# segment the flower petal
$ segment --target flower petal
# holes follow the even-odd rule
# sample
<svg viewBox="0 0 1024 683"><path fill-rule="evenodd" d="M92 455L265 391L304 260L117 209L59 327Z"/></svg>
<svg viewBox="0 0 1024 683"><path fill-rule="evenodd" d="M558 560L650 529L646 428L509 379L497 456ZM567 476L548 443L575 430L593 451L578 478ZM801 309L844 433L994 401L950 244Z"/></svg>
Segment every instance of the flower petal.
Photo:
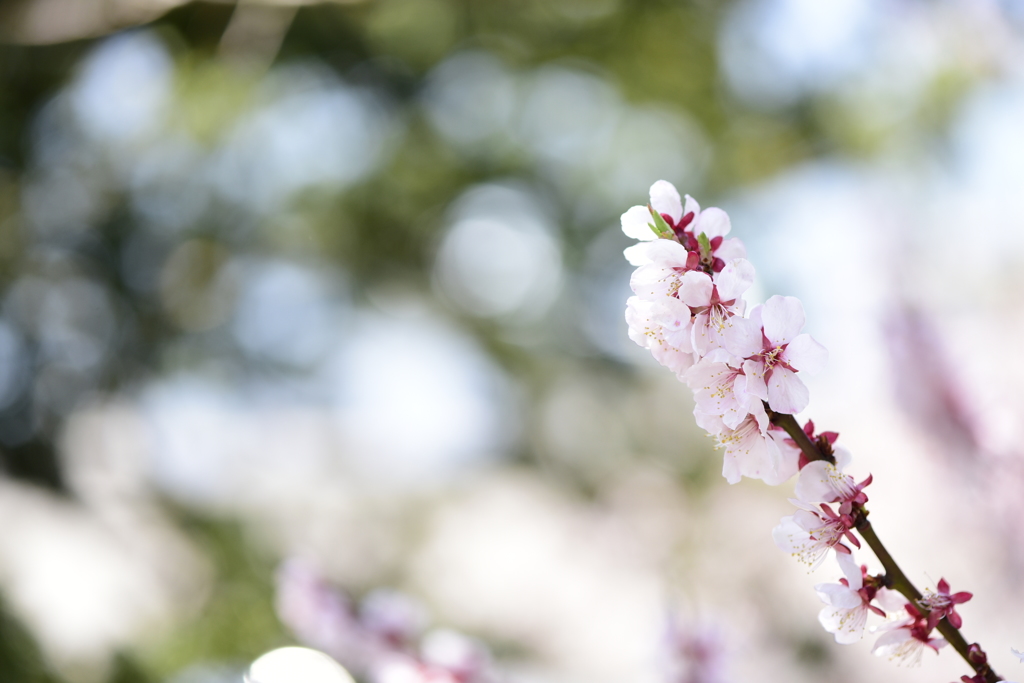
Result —
<svg viewBox="0 0 1024 683"><path fill-rule="evenodd" d="M737 238L730 238L724 240L714 253L715 256L727 262L736 258L746 258L747 255L745 247L741 240Z"/></svg>
<svg viewBox="0 0 1024 683"><path fill-rule="evenodd" d="M667 181L663 180L658 180L651 186L650 192L651 205L657 213L670 215L674 222L678 222L683 217L683 212L682 205L679 193L673 185Z"/></svg>
<svg viewBox="0 0 1024 683"><path fill-rule="evenodd" d="M694 213L695 220L699 217L701 210L699 203L688 194L685 197L685 205L683 211L684 216L690 213Z"/></svg>
<svg viewBox="0 0 1024 683"><path fill-rule="evenodd" d="M681 279L681 285L679 289L679 298L687 305L693 307L705 307L710 304L713 287L712 278L702 271L690 271L685 273Z"/></svg>
<svg viewBox="0 0 1024 683"><path fill-rule="evenodd" d="M657 239L658 235L652 230L651 226L653 219L648 208L645 206L638 205L632 207L621 215L620 219L622 230L626 235L632 238L644 241Z"/></svg>
<svg viewBox="0 0 1024 683"><path fill-rule="evenodd" d="M806 408L809 401L809 392L806 386L796 373L784 367L777 366L772 369L771 376L767 382L768 400L770 407L777 412L791 414L799 413Z"/></svg>
<svg viewBox="0 0 1024 683"><path fill-rule="evenodd" d="M698 220L693 230L694 234L698 235L703 232L710 239L728 234L731 228L731 222L726 212L719 208L715 207L710 207L701 212Z"/></svg>
<svg viewBox="0 0 1024 683"><path fill-rule="evenodd" d="M718 289L720 300L727 301L740 298L754 282L755 272L753 265L745 259L734 259L726 264L722 271L714 275L714 281Z"/></svg>
<svg viewBox="0 0 1024 683"><path fill-rule="evenodd" d="M800 300L795 297L779 296L771 296L763 306L762 319L765 335L772 344L776 346L786 344L795 338L803 328L805 321L804 309Z"/></svg>
<svg viewBox="0 0 1024 683"><path fill-rule="evenodd" d="M784 353L785 360L797 370L811 374L817 373L827 364L828 352L826 348L807 334L800 334L789 342Z"/></svg>

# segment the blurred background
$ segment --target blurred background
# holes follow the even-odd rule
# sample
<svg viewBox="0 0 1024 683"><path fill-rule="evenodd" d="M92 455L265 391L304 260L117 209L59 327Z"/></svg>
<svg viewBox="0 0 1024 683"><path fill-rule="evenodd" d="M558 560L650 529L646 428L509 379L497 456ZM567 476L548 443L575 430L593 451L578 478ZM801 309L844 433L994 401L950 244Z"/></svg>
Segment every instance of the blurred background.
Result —
<svg viewBox="0 0 1024 683"><path fill-rule="evenodd" d="M630 273L617 218L660 178L729 214L759 274L751 302L784 293L804 300L810 332L831 351L829 370L812 379L809 416L852 449L857 479L874 473L870 505L878 532L920 588L944 578L976 598L962 609L967 639L980 641L1003 676L1020 676L1008 647L1024 645L1024 394L1024 8L1012 0L407 0L190 2L183 0L6 0L0 7L0 677L4 683L237 683L249 662L269 649L298 642L275 610L275 570L296 557L356 601L378 589L402 590L430 621L486 642L500 679L512 682L955 681L968 669L951 651L912 671L869 656L871 641L840 647L818 625L814 584L839 578L831 562L812 574L773 547L770 531L791 509L792 485L725 484L712 442L692 423L690 391L627 339L623 315Z"/></svg>

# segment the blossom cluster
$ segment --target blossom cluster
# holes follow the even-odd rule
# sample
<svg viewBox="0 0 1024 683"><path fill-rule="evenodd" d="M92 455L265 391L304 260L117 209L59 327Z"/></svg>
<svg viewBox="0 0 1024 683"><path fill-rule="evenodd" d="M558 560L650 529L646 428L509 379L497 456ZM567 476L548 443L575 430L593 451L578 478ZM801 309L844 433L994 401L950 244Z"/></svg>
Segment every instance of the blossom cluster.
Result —
<svg viewBox="0 0 1024 683"><path fill-rule="evenodd" d="M748 310L743 298L755 279L742 241L728 237L731 227L728 215L719 208L702 209L692 197L681 198L675 187L662 179L651 187L649 205L632 207L621 216L623 233L641 242L625 250L625 257L636 269L630 281L634 296L628 300L625 314L631 340L646 348L694 392L696 422L715 437L724 453L723 476L732 484L747 476L776 486L798 474L793 503L799 508L772 531L776 545L813 569L833 554L844 576L837 583L820 583L815 588L824 605L818 621L840 643L853 643L863 636L869 613L888 618L873 649L876 654L916 663L925 647L938 651L947 642L931 634L942 619L958 629L962 620L954 607L970 599L971 593L951 593L945 581L914 604L888 588L890 576L872 576L852 555L861 544L854 532L864 516L865 489L872 477L859 482L843 471L851 460L848 451L836 443L836 432L817 433L809 420L799 436L815 446L824 459L809 459L778 423L779 416L792 416L808 407L809 391L801 378L822 369L828 359L825 348L802 330L806 319L799 299L776 295Z"/></svg>
<svg viewBox="0 0 1024 683"><path fill-rule="evenodd" d="M277 574L276 606L279 617L303 643L331 655L360 679L373 683L489 683L494 680L489 650L481 642L449 629L425 629L425 612L415 600L397 591L379 590L367 594L357 605L346 594L331 586L309 566L296 559L282 565Z"/></svg>
<svg viewBox="0 0 1024 683"><path fill-rule="evenodd" d="M716 436L726 455L722 473L731 484L746 476L777 485L793 476L798 469L799 451L785 442L785 433L771 425L766 408L779 413L795 414L806 408L810 395L800 375L814 373L827 362L827 350L803 332L804 312L801 302L793 297L776 296L747 312L743 296L753 283L755 273L740 239L726 237L731 227L728 215L719 208L702 209L689 195L684 204L675 188L664 180L652 185L649 206L634 206L621 216L624 233L641 241L624 252L630 263L638 267L630 281L635 295L627 301L626 318L631 339L647 349L695 392L697 424Z"/></svg>

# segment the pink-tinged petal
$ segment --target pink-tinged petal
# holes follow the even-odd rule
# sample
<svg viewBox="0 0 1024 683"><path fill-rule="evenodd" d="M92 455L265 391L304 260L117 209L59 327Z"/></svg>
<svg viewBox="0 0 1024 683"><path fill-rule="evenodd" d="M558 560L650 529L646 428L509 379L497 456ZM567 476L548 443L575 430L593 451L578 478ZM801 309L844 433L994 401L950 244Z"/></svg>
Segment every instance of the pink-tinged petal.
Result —
<svg viewBox="0 0 1024 683"><path fill-rule="evenodd" d="M860 565L857 563L852 554L837 554L837 561L852 590L858 590L863 587L863 574Z"/></svg>
<svg viewBox="0 0 1024 683"><path fill-rule="evenodd" d="M784 483L790 479L798 473L801 453L799 449L787 442L787 435L776 430L771 430L769 433L778 447L779 457L776 475L770 478L764 478L765 483L772 486Z"/></svg>
<svg viewBox="0 0 1024 683"><path fill-rule="evenodd" d="M698 271L690 271L685 273L681 279L681 285L679 289L679 298L687 305L693 307L705 307L710 304L713 288L712 278L705 273Z"/></svg>
<svg viewBox="0 0 1024 683"><path fill-rule="evenodd" d="M744 359L757 353L762 348L761 327L757 322L750 319L736 316L729 319L730 325L723 335L722 343L729 353L739 359Z"/></svg>
<svg viewBox="0 0 1024 683"><path fill-rule="evenodd" d="M712 340L709 336L709 315L706 310L695 315L693 319L693 325L691 329L692 346L696 354L701 358L707 355L711 349L711 344Z"/></svg>
<svg viewBox="0 0 1024 683"><path fill-rule="evenodd" d="M654 232L650 226L653 222L653 218L650 213L648 207L638 205L632 207L622 214L620 219L623 232L630 238L646 241L657 239L658 235Z"/></svg>
<svg viewBox="0 0 1024 683"><path fill-rule="evenodd" d="M824 368L828 360L828 353L827 349L807 334L800 334L791 340L784 352L784 359L798 371L813 374Z"/></svg>
<svg viewBox="0 0 1024 683"><path fill-rule="evenodd" d="M759 360L746 360L743 364L743 370L747 379L747 392L762 400L768 400L768 395L767 386L763 378L764 370L764 363Z"/></svg>
<svg viewBox="0 0 1024 683"><path fill-rule="evenodd" d="M774 528L772 534L774 542L779 549L794 555L800 555L804 553L809 542L808 533L797 521L795 515L782 518L779 525Z"/></svg>
<svg viewBox="0 0 1024 683"><path fill-rule="evenodd" d="M667 343L657 345L651 345L650 349L653 357L662 365L674 372L677 376L681 376L692 367L694 360L694 353L674 347Z"/></svg>
<svg viewBox="0 0 1024 683"><path fill-rule="evenodd" d="M726 262L738 258L746 258L747 254L745 246L741 240L737 238L724 239L720 246L714 251L714 255Z"/></svg>
<svg viewBox="0 0 1024 683"><path fill-rule="evenodd" d="M693 413L698 426L706 431L711 435L716 436L725 432L730 428L726 427L722 419L718 416L705 413L700 410L699 406L695 406Z"/></svg>
<svg viewBox="0 0 1024 683"><path fill-rule="evenodd" d="M644 299L660 303L668 298L672 298L679 285L678 275L674 269L662 267L656 263L650 263L638 268L632 275L630 279L630 287L636 295Z"/></svg>
<svg viewBox="0 0 1024 683"><path fill-rule="evenodd" d="M652 261L647 255L647 250L643 248L650 244L649 242L641 242L623 250L623 254L629 264L636 266L645 265Z"/></svg>
<svg viewBox="0 0 1024 683"><path fill-rule="evenodd" d="M686 373L684 380L694 393L695 402L701 412L721 417L726 427L736 430L749 413L748 406L750 400L745 391L745 383L738 370L722 362L716 362L706 356Z"/></svg>
<svg viewBox="0 0 1024 683"><path fill-rule="evenodd" d="M755 271L753 265L745 259L736 259L731 261L718 273L714 277L714 282L718 289L720 300L727 301L740 298L749 288L753 284L755 277Z"/></svg>
<svg viewBox="0 0 1024 683"><path fill-rule="evenodd" d="M835 478L840 475L834 465L826 461L820 460L808 463L800 472L795 489L795 495L798 500L808 503L834 502L837 498L838 494L834 485Z"/></svg>
<svg viewBox="0 0 1024 683"><path fill-rule="evenodd" d="M628 327L628 334L631 340L644 348L649 348L657 333L657 326L652 320L654 304L634 296L628 299L625 313L625 317Z"/></svg>
<svg viewBox="0 0 1024 683"><path fill-rule="evenodd" d="M627 248L623 252L630 264L640 266L655 263L667 267L685 267L687 256L687 250L680 244L672 240L664 239L658 239L653 241L640 243Z"/></svg>
<svg viewBox="0 0 1024 683"><path fill-rule="evenodd" d="M885 588L880 588L876 594L873 602L888 614L897 613L906 606L906 598L897 591Z"/></svg>
<svg viewBox="0 0 1024 683"><path fill-rule="evenodd" d="M856 590L841 584L822 583L815 586L815 590L820 598L825 604L846 609L851 609L859 607L863 604L863 600Z"/></svg>
<svg viewBox="0 0 1024 683"><path fill-rule="evenodd" d="M885 656L900 648L898 647L913 637L909 629L901 628L897 628L882 634L875 643L871 652L877 656Z"/></svg>
<svg viewBox="0 0 1024 683"><path fill-rule="evenodd" d="M657 213L670 215L674 222L678 222L683 216L683 209L679 193L673 185L667 181L663 180L658 180L651 186L650 192L651 205Z"/></svg>
<svg viewBox="0 0 1024 683"><path fill-rule="evenodd" d="M799 413L806 408L809 401L809 391L797 374L785 367L775 366L767 382L768 398L769 406L776 412L791 414Z"/></svg>
<svg viewBox="0 0 1024 683"><path fill-rule="evenodd" d="M805 316L802 304L796 297L789 297L776 295L771 297L764 305L762 313L762 320L765 335L772 344L778 346L788 343L798 335L804 326Z"/></svg>
<svg viewBox="0 0 1024 683"><path fill-rule="evenodd" d="M833 445L833 453L836 463L835 467L840 472L846 469L852 460L852 455L848 449L842 446Z"/></svg>
<svg viewBox="0 0 1024 683"><path fill-rule="evenodd" d="M731 228L730 220L726 212L719 208L715 207L710 207L701 212L699 219L693 229L695 236L704 233L710 239L728 234Z"/></svg>
<svg viewBox="0 0 1024 683"><path fill-rule="evenodd" d="M685 197L685 205L683 209L683 214L684 216L690 213L694 214L695 219L699 217L701 210L699 203L688 194Z"/></svg>
<svg viewBox="0 0 1024 683"><path fill-rule="evenodd" d="M751 403L750 410L750 414L755 420L762 432L768 429L770 424L770 420L763 406L760 402L755 401Z"/></svg>
<svg viewBox="0 0 1024 683"><path fill-rule="evenodd" d="M693 350L691 344L691 320L689 308L674 298L668 297L659 302L652 317L653 322L661 326L663 338L668 345L680 351L691 354Z"/></svg>
<svg viewBox="0 0 1024 683"><path fill-rule="evenodd" d="M819 621L826 630L834 635L835 641L839 644L852 644L857 642L862 638L866 625L868 609L862 608L850 609L839 607L825 607L819 614Z"/></svg>

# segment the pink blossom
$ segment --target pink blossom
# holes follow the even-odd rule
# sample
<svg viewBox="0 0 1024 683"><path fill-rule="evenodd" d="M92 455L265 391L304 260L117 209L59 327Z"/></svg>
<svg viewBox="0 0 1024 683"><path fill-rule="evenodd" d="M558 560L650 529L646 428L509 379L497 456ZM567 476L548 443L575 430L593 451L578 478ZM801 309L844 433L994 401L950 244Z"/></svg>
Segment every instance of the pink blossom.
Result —
<svg viewBox="0 0 1024 683"><path fill-rule="evenodd" d="M962 624L962 619L955 609L956 605L965 603L973 597L972 593L964 591L953 594L949 594L949 585L944 578L940 578L936 592L926 590L923 597L918 600L918 604L929 611L928 622L930 628L934 628L943 616L955 628L959 629Z"/></svg>
<svg viewBox="0 0 1024 683"><path fill-rule="evenodd" d="M659 179L650 188L650 204L646 206L639 205L631 207L620 217L622 229L626 235L635 239L646 241L657 239L659 236L652 226L653 220L651 212L659 214L676 234L680 233L692 222L700 210L696 202L687 195L687 206L685 212L677 190L671 183Z"/></svg>
<svg viewBox="0 0 1024 683"><path fill-rule="evenodd" d="M678 293L679 298L694 312L692 337L693 349L702 357L714 348L721 348L741 357L756 336L755 326L742 317L746 303L740 298L753 282L754 274L753 267L744 259L735 259L713 278L702 271L690 271L683 275Z"/></svg>
<svg viewBox="0 0 1024 683"><path fill-rule="evenodd" d="M854 560L852 554L837 554L836 556L845 576L838 584L822 583L814 587L820 598L827 606L819 612L819 621L827 632L833 633L837 643L848 644L855 642L862 637L869 612L885 617L884 609L899 609L903 604L899 595L881 586L878 578L868 576L866 566L858 566ZM881 606L870 604L877 600Z"/></svg>
<svg viewBox="0 0 1024 683"><path fill-rule="evenodd" d="M760 401L746 392L746 379L741 369L731 366L725 362L717 361L711 356L707 356L685 373L684 380L694 393L697 408L705 414L720 417L725 427L732 429L736 429L750 412L751 401Z"/></svg>
<svg viewBox="0 0 1024 683"><path fill-rule="evenodd" d="M642 254L644 262L631 276L630 285L635 294L645 299L655 301L661 298L676 296L682 283L682 277L688 272L693 271L697 264L694 260L694 255L677 242L669 240L659 240L654 242L636 246L644 249L636 251L633 255Z"/></svg>
<svg viewBox="0 0 1024 683"><path fill-rule="evenodd" d="M849 451L841 447L835 447L832 452L836 460L835 465L822 459L807 463L800 471L795 490L796 499L806 503L831 503L835 502L862 505L867 502L867 497L862 490L873 481L870 475L859 484L850 476L841 471L849 462L851 458Z"/></svg>
<svg viewBox="0 0 1024 683"><path fill-rule="evenodd" d="M646 206L639 205L632 207L621 216L622 229L626 235L644 242L625 249L624 254L630 263L638 266L647 264L657 260L655 254L659 247L653 246L661 242L675 241L691 255L684 263L687 270L706 268L710 272L719 272L732 260L746 257L746 251L741 241L724 237L732 229L728 215L720 209L713 207L702 211L697 201L687 195L683 204L678 192L672 184L660 179L650 188L650 203ZM706 255L710 260L702 262L698 239L701 234L705 234L710 243L711 253ZM652 213L656 213L670 230L670 234L660 234L653 224L656 220ZM674 240L657 238L675 236Z"/></svg>
<svg viewBox="0 0 1024 683"><path fill-rule="evenodd" d="M906 607L908 615L904 618L882 626L877 630L882 632L871 652L877 656L887 656L892 660L906 663L910 666L920 665L922 653L926 647L936 652L948 642L941 638L928 638L932 629L927 624L927 619L911 604L907 602Z"/></svg>
<svg viewBox="0 0 1024 683"><path fill-rule="evenodd" d="M749 391L768 402L773 411L794 414L806 408L809 398L808 390L801 379L796 374L800 371L815 373L827 363L827 350L807 334L799 334L805 322L803 307L800 301L794 297L773 296L762 306L755 308L751 313L751 319L760 321L762 325L761 351L751 351L744 365L744 371L748 376Z"/></svg>
<svg viewBox="0 0 1024 683"><path fill-rule="evenodd" d="M625 317L628 327L629 337L639 345L650 350L657 361L680 376L694 364L694 356L691 344L691 327L690 310L676 298L667 297L658 302L648 301L632 296L627 302Z"/></svg>
<svg viewBox="0 0 1024 683"><path fill-rule="evenodd" d="M715 449L724 449L723 475L730 484L738 483L742 477L764 480L766 484L777 485L789 479L796 471L796 459L793 453L780 447L781 437L772 429L762 403L754 400L750 405L750 411L735 429L728 428L721 417L703 414L697 407L694 414L698 425L717 437L718 443Z"/></svg>
<svg viewBox="0 0 1024 683"><path fill-rule="evenodd" d="M801 562L813 568L819 564L829 549L833 549L838 553L849 554L853 551L842 542L844 538L856 547L860 548L860 541L851 533L855 523L851 515L836 513L829 505L811 506L796 500L791 501L801 508L794 515L783 518L773 530L773 538L777 546L782 550L790 553Z"/></svg>

